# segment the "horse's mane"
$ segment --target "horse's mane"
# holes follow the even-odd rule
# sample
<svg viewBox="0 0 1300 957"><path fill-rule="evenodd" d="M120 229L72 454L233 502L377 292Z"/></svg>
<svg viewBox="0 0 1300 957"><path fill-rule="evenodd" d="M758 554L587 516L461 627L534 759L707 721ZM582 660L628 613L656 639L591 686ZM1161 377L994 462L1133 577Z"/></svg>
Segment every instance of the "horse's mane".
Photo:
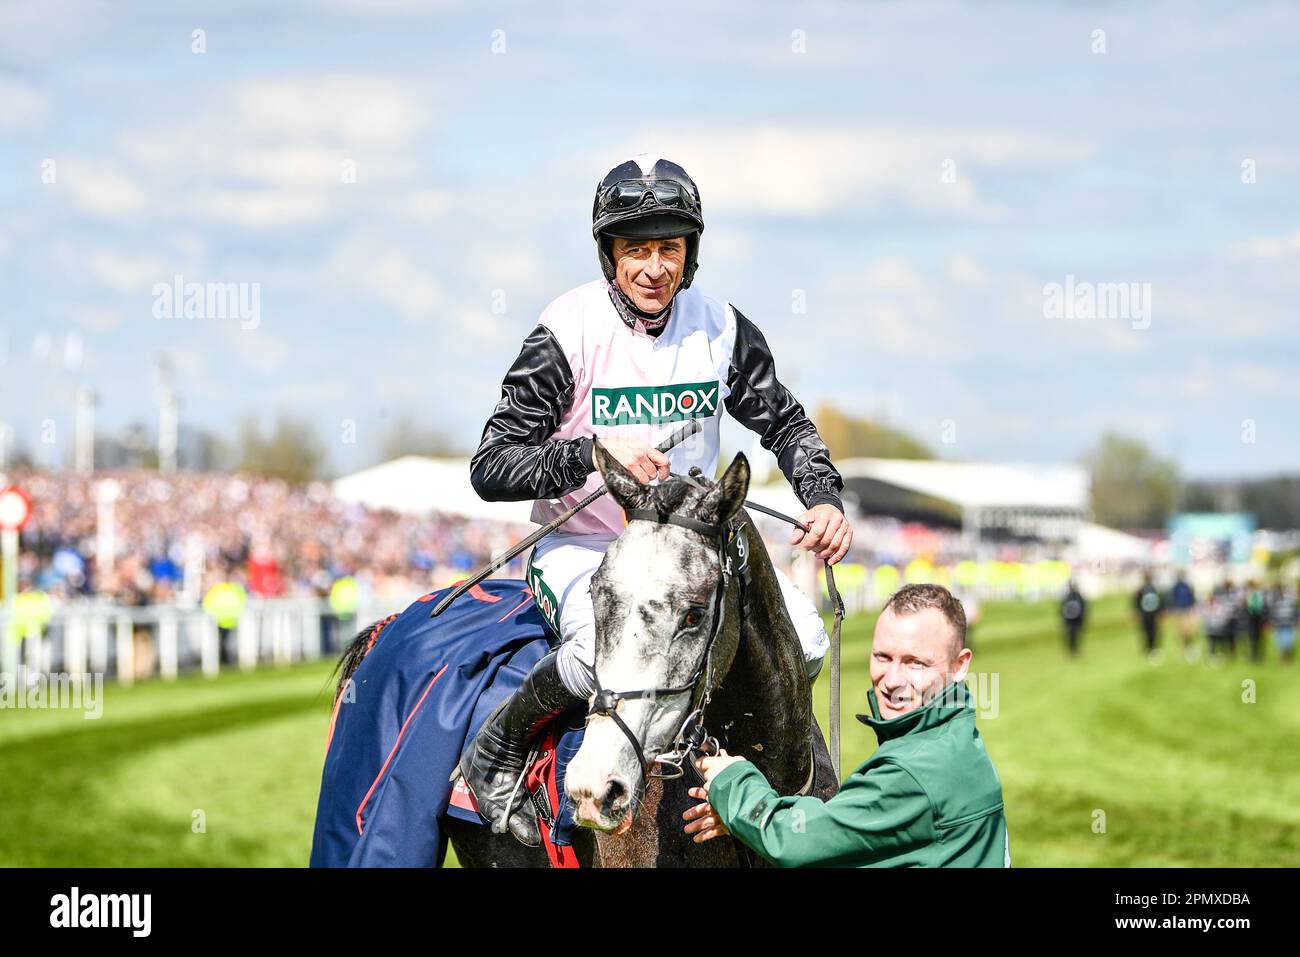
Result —
<svg viewBox="0 0 1300 957"><path fill-rule="evenodd" d="M647 506L654 509L667 512L680 511L683 504L692 493L698 491L698 487L680 476L675 476L658 485L646 486L651 496ZM717 484L701 475L697 481L707 486Z"/></svg>

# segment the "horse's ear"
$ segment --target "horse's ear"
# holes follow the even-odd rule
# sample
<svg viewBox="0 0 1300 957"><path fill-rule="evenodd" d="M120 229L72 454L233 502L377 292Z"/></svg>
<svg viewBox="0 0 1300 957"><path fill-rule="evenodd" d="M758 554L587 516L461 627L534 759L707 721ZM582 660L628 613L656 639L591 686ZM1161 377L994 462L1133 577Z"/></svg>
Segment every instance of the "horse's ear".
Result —
<svg viewBox="0 0 1300 957"><path fill-rule="evenodd" d="M605 448L600 441L596 439L593 450L593 461L603 478L613 498L625 509L638 508L643 506L649 494L649 487L641 483L619 462Z"/></svg>
<svg viewBox="0 0 1300 957"><path fill-rule="evenodd" d="M711 514L713 523L719 525L731 519L743 506L748 490L751 472L747 460L743 453L738 452L719 481L710 489L703 501L707 514Z"/></svg>

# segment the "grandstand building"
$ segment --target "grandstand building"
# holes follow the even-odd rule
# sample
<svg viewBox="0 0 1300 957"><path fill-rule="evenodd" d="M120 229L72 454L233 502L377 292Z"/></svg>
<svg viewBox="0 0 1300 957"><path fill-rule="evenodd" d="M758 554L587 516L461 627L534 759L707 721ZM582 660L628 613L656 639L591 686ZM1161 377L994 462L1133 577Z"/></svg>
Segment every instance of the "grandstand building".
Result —
<svg viewBox="0 0 1300 957"><path fill-rule="evenodd" d="M1041 542L1066 547L1077 546L1089 516L1089 478L1081 467L896 459L855 458L836 461L845 483L845 498L866 514L883 515L936 527L960 530L966 547L972 551L984 544Z"/></svg>

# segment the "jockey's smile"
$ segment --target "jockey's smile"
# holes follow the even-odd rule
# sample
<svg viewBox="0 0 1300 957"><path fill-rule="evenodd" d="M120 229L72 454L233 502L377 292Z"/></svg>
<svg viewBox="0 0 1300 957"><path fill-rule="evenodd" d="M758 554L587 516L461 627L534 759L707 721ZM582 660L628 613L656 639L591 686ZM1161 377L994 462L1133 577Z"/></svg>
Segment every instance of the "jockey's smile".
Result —
<svg viewBox="0 0 1300 957"><path fill-rule="evenodd" d="M630 239L615 237L612 248L618 286L637 308L650 313L657 313L668 306L683 278L686 253L686 242L684 237L661 239Z"/></svg>

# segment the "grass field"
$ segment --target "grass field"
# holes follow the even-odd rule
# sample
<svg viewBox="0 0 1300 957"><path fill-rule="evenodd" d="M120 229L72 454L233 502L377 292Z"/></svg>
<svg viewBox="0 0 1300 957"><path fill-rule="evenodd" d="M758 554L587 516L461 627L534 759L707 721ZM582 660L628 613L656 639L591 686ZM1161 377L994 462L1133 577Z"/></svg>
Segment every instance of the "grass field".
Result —
<svg viewBox="0 0 1300 957"><path fill-rule="evenodd" d="M1003 783L1016 866L1300 866L1300 670L1266 663L1188 664L1172 651L1172 632L1165 637L1166 659L1155 666L1142 658L1124 600L1095 602L1080 661L1064 661L1053 604L990 604L975 641L974 671L985 674L983 689L998 691L978 721ZM0 866L297 866L307 862L330 702L327 678L332 662L290 668L106 689L103 718L91 721L72 711L0 710ZM875 749L874 735L851 716L865 709L871 618L854 618L844 625L844 764L849 769ZM816 686L819 718L826 727L828 683L824 671Z"/></svg>

